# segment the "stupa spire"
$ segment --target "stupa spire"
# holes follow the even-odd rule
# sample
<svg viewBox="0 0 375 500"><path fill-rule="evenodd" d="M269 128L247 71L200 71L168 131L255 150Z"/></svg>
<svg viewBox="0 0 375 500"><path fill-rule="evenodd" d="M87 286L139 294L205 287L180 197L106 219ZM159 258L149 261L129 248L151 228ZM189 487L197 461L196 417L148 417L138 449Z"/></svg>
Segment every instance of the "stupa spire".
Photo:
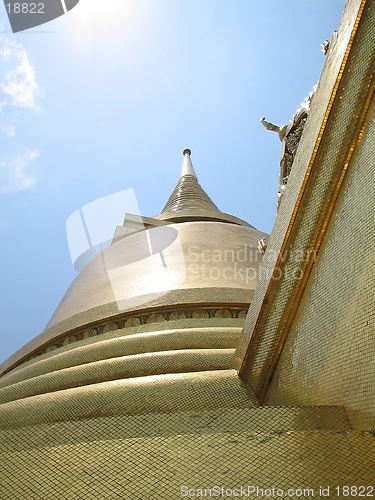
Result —
<svg viewBox="0 0 375 500"><path fill-rule="evenodd" d="M219 210L199 184L191 160L191 153L190 149L184 149L183 154L184 158L179 180L174 190L160 215L164 217L173 218L181 216L196 217L221 214Z"/></svg>
<svg viewBox="0 0 375 500"><path fill-rule="evenodd" d="M191 150L186 148L183 152L183 162L179 179L177 185L169 198L160 215L154 218L161 220L175 222L198 221L216 221L227 222L242 225L251 226L243 220L228 214L221 212L200 185L193 167L191 159Z"/></svg>
<svg viewBox="0 0 375 500"><path fill-rule="evenodd" d="M180 177L181 178L185 175L191 175L195 177L196 179L196 175L191 161L191 150L186 148L183 152L183 154L184 158L181 170Z"/></svg>

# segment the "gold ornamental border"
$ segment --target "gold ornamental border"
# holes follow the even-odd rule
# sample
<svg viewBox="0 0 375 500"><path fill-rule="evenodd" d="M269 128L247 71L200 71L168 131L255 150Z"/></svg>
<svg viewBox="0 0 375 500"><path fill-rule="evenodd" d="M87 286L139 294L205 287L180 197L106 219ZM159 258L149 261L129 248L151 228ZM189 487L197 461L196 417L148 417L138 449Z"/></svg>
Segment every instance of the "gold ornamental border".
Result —
<svg viewBox="0 0 375 500"><path fill-rule="evenodd" d="M196 304L173 305L162 307L157 307L119 314L91 322L69 330L45 343L6 369L0 376L0 378L14 369L44 354L53 352L61 348L76 342L107 333L109 331L137 327L148 324L193 319L208 319L215 318L244 319L250 303L200 303ZM171 318L172 313L179 313L185 316L182 318ZM129 322L136 320L137 324L129 324ZM155 315L163 317L156 320ZM103 331L107 325L108 329Z"/></svg>

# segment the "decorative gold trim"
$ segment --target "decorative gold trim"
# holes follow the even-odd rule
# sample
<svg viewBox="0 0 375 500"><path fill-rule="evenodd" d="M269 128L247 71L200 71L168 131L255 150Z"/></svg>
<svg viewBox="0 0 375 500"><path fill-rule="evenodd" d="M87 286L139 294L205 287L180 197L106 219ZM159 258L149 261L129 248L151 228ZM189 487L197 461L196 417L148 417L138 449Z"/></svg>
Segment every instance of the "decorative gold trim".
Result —
<svg viewBox="0 0 375 500"><path fill-rule="evenodd" d="M37 357L65 346L92 337L116 330L153 323L166 322L176 320L196 319L224 318L245 319L249 304L200 304L199 306L195 305L183 306L171 306L167 308L154 308L133 313L128 313L111 317L104 320L93 322L66 332L61 336L52 340L43 346L15 364L2 374L2 376L19 366Z"/></svg>

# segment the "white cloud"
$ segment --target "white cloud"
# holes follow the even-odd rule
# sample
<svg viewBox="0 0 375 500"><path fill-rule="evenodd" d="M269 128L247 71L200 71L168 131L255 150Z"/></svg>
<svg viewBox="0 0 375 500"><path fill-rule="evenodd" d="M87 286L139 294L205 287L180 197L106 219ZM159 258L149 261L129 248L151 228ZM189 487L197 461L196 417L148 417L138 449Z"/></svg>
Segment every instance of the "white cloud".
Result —
<svg viewBox="0 0 375 500"><path fill-rule="evenodd" d="M29 60L28 55L22 45L6 38L1 39L2 46L0 49L0 58L5 70L1 78L1 82L0 87L4 95L5 103L21 108L38 109L37 102L37 97L42 95L35 76L35 71ZM1 102L4 103L4 98Z"/></svg>
<svg viewBox="0 0 375 500"><path fill-rule="evenodd" d="M36 185L38 180L35 174L30 171L30 164L39 157L39 151L36 149L32 150L27 150L25 154L18 156L11 160L0 162L0 191L4 193L9 192L16 192L28 190Z"/></svg>
<svg viewBox="0 0 375 500"><path fill-rule="evenodd" d="M16 128L25 112L35 111L39 109L38 99L41 95L41 90L36 80L35 71L29 60L28 54L22 45L4 36L0 36L0 133L10 139L14 149L16 138ZM39 149L32 148L21 154L17 154L4 161L0 161L0 193L15 193L33 188L37 184L38 179L32 164L39 156Z"/></svg>

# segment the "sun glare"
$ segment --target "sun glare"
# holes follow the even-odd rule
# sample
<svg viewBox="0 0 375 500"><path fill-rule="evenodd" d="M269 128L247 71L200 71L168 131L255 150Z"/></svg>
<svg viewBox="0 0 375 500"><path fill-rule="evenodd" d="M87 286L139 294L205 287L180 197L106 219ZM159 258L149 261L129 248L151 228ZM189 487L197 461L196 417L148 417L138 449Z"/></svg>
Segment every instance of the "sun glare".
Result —
<svg viewBox="0 0 375 500"><path fill-rule="evenodd" d="M136 12L140 10L139 8L141 3L134 0L80 0L79 4L69 13L70 19L70 24L76 36L83 40L90 38L97 34L105 32L105 34L116 33L120 30L127 29Z"/></svg>

